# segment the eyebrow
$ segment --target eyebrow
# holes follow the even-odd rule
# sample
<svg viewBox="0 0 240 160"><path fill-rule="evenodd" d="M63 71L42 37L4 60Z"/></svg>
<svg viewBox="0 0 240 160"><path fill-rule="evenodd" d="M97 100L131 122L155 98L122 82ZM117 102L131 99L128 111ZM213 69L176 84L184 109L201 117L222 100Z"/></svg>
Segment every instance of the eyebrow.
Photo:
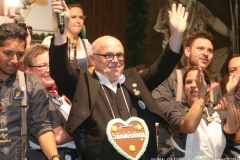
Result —
<svg viewBox="0 0 240 160"><path fill-rule="evenodd" d="M16 51L11 49L3 49L3 52L12 52L21 53L25 53L25 50L21 51L23 50L19 51Z"/></svg>

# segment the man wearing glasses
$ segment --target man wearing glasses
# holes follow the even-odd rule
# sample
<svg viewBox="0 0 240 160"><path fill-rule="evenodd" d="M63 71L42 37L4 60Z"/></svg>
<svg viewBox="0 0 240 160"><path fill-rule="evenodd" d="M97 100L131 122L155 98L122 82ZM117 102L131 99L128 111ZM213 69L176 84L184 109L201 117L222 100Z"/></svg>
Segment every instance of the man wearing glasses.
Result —
<svg viewBox="0 0 240 160"><path fill-rule="evenodd" d="M28 144L26 140L30 134L37 139L43 151L47 158L56 160L59 159L53 132L51 125L48 119L48 99L42 84L36 76L29 74L25 74L17 69L22 65L26 46L26 42L27 30L15 23L1 24L0 26L0 95L1 102L0 109L0 159L9 160L17 160L27 158L26 151Z"/></svg>
<svg viewBox="0 0 240 160"><path fill-rule="evenodd" d="M163 55L149 68L140 73L133 69L124 70L124 48L119 40L111 36L103 36L94 41L92 45L92 55L89 56L91 63L95 66L95 70L91 75L87 70L79 69L76 70L69 66L67 51L67 44L66 31L62 34L56 31L55 36L52 40L50 48L50 73L59 88L66 96L70 98L73 104L65 127L67 132L72 136L77 147L78 153L81 151L79 137L81 128L84 128L85 136L85 151L86 159L133 159L128 156L140 150L140 146L137 147L130 142L131 138L123 144L130 145L125 148L120 145L114 145L113 138L111 140L111 135L119 134L118 130L125 126L117 127L114 122L121 119L125 121L129 119L139 118L142 124L146 123L150 136L143 137L149 141L141 147L146 147L136 159L148 159L157 157L157 151L155 122L158 120L164 121L162 114L152 97L150 92L168 77L181 57L180 51L181 45L181 39L186 28L186 24L187 14L180 4L177 9L175 3L169 13L172 34L170 40ZM52 7L54 18L57 23L56 14L64 10L65 22L68 22L69 16L69 11L64 1L62 3L52 0ZM141 130L144 125L136 125L137 130ZM111 123L115 124L111 127L106 127ZM126 137L121 139L126 141ZM130 128L129 124L126 128Z"/></svg>

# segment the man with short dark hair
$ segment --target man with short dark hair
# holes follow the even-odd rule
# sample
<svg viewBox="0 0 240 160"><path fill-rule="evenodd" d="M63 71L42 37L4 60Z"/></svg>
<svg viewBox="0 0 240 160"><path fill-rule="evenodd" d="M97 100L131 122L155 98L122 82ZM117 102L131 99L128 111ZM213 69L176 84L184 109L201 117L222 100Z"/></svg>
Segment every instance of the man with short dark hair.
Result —
<svg viewBox="0 0 240 160"><path fill-rule="evenodd" d="M43 151L48 159L52 159L56 160L59 159L53 132L50 122L48 120L48 99L44 88L39 80L36 76L18 71L19 67L23 62L23 58L25 53L26 45L27 28L14 23L0 25L0 96L1 100L0 115L1 119L0 124L0 159L9 160L18 160L27 157L26 150L28 144L26 139L30 134L37 138Z"/></svg>

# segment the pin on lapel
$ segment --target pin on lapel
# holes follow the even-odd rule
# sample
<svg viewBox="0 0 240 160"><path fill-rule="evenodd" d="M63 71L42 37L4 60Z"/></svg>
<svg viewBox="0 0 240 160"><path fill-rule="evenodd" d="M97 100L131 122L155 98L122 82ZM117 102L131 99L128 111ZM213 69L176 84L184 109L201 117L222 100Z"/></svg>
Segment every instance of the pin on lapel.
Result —
<svg viewBox="0 0 240 160"><path fill-rule="evenodd" d="M59 107L61 107L61 103L57 98L53 97L54 98L51 98L54 104L55 104Z"/></svg>
<svg viewBox="0 0 240 160"><path fill-rule="evenodd" d="M134 83L132 85L133 88L134 86L133 91L135 96L138 96L140 93L140 91L136 89L137 85L138 84Z"/></svg>
<svg viewBox="0 0 240 160"><path fill-rule="evenodd" d="M14 100L22 100L24 96L24 91L19 88L14 88L12 91L12 95Z"/></svg>
<svg viewBox="0 0 240 160"><path fill-rule="evenodd" d="M140 100L138 102L139 107L144 110L146 109L146 107L144 103Z"/></svg>
<svg viewBox="0 0 240 160"><path fill-rule="evenodd" d="M132 87L137 87L137 85L138 84L134 83L133 82Z"/></svg>
<svg viewBox="0 0 240 160"><path fill-rule="evenodd" d="M139 92L141 91L137 90L134 92L135 96L137 96L141 93Z"/></svg>

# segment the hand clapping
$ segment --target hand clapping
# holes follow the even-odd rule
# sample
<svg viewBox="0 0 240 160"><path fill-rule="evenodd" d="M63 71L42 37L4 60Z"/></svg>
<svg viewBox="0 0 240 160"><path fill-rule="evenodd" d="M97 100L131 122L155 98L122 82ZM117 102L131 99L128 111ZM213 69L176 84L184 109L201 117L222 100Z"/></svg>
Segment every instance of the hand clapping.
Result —
<svg viewBox="0 0 240 160"><path fill-rule="evenodd" d="M202 72L202 68L199 66L198 65L198 70L196 82L196 85L198 89L198 96L199 98L204 97L206 96L207 90L207 86L206 82L204 78L204 76Z"/></svg>
<svg viewBox="0 0 240 160"><path fill-rule="evenodd" d="M226 86L227 94L232 95L236 94L235 93L235 91L239 81L239 76L237 75L233 76L229 76L229 80Z"/></svg>

